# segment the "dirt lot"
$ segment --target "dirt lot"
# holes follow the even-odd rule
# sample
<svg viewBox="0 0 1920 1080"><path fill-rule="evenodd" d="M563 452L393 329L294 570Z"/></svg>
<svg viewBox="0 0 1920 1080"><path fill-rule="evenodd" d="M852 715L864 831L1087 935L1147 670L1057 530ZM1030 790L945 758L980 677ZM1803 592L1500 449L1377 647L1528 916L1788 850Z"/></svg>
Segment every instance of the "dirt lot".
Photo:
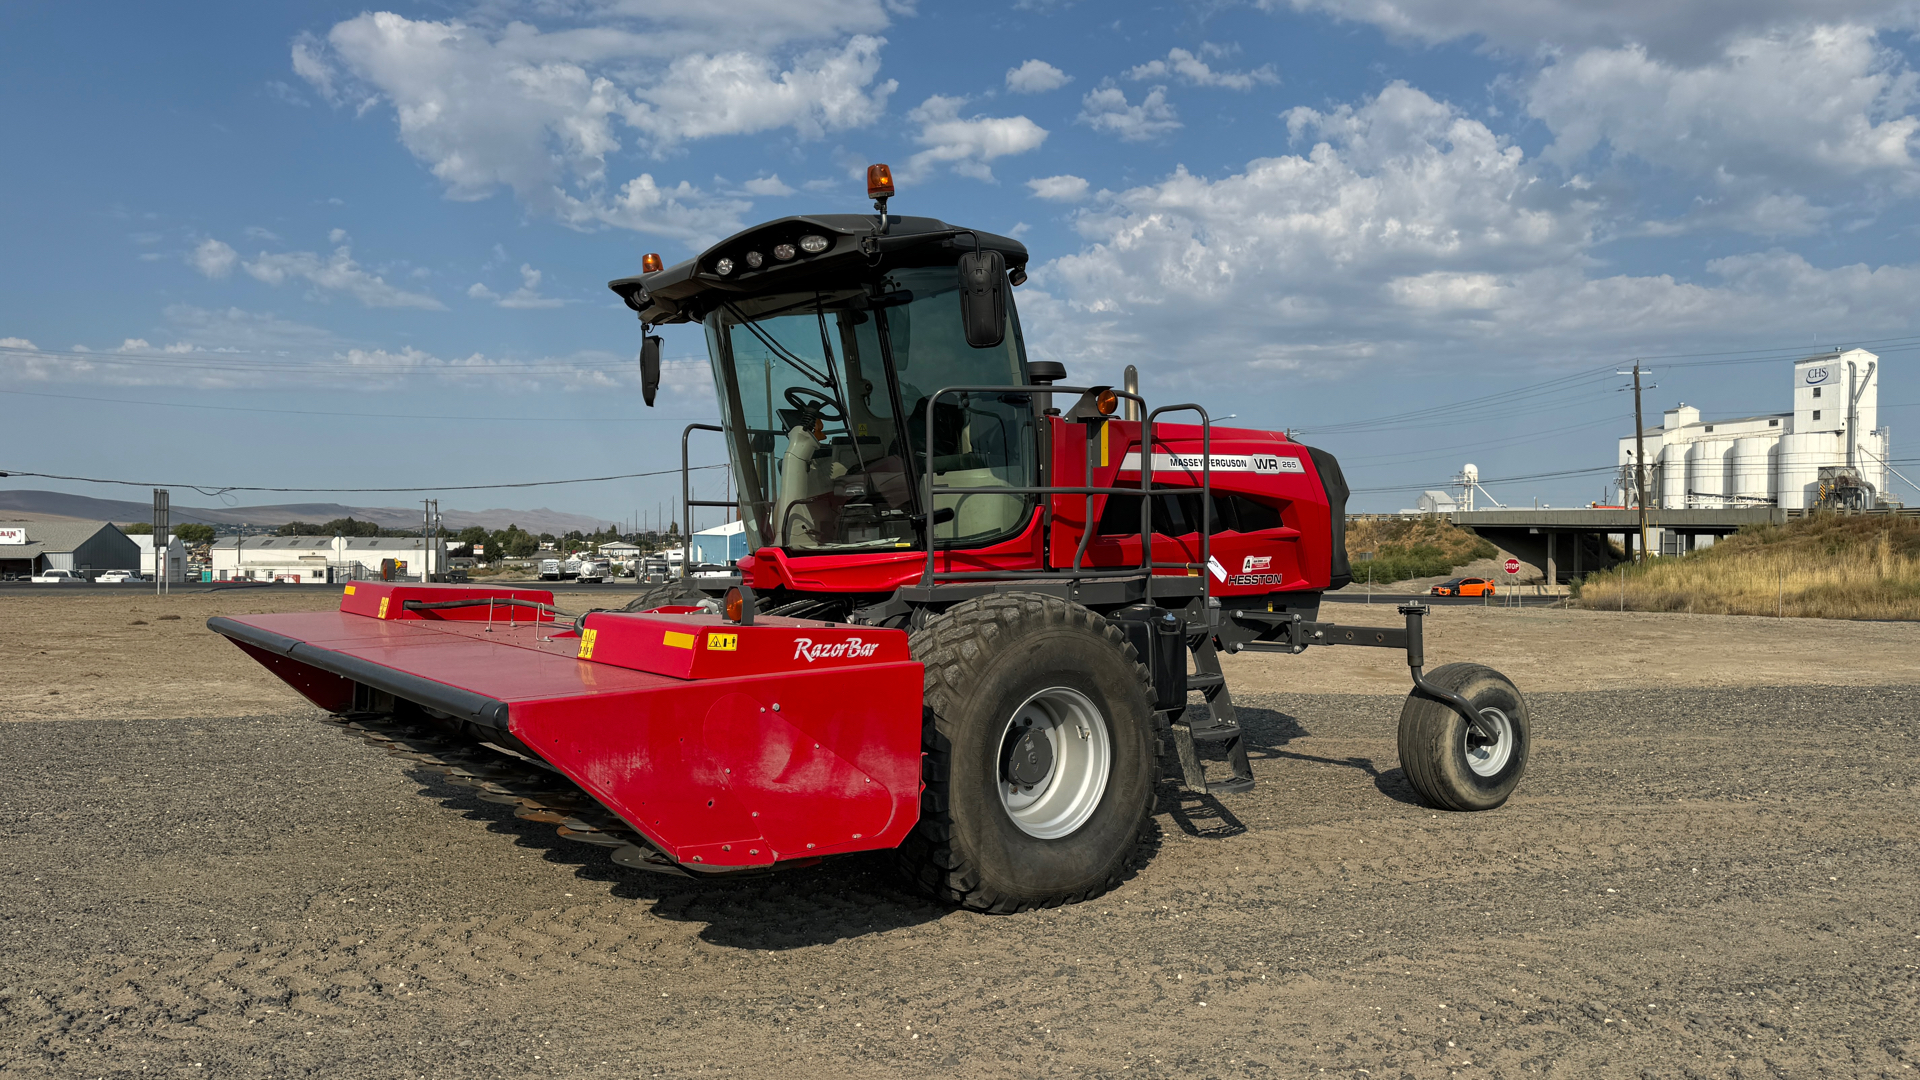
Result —
<svg viewBox="0 0 1920 1080"><path fill-rule="evenodd" d="M1532 772L1508 807L1481 815L1438 815L1412 802L1394 757L1401 670L1368 650L1235 659L1261 786L1220 803L1165 790L1141 871L1105 899L1002 919L945 911L901 891L879 857L720 886L639 875L305 719L311 712L201 626L208 614L331 604L332 597L263 591L189 597L0 597L0 711L35 723L8 725L0 784L0 1076L487 1076L516 1075L1609 1077L1910 1076L1920 1059L1920 808L1918 627L1448 608L1432 616L1435 661L1472 656L1505 669L1532 695L1537 741Z"/></svg>

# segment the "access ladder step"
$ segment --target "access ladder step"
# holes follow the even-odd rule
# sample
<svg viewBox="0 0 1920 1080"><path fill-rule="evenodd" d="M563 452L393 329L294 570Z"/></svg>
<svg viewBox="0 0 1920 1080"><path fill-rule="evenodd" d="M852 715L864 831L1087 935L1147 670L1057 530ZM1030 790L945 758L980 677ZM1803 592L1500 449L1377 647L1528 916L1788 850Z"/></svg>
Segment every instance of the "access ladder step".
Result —
<svg viewBox="0 0 1920 1080"><path fill-rule="evenodd" d="M1209 794L1239 794L1252 790L1254 786L1254 780L1250 777L1237 777L1207 782L1205 791Z"/></svg>
<svg viewBox="0 0 1920 1080"><path fill-rule="evenodd" d="M1198 743L1238 741L1243 733L1237 725L1222 725L1214 727L1195 727L1189 729L1193 741Z"/></svg>

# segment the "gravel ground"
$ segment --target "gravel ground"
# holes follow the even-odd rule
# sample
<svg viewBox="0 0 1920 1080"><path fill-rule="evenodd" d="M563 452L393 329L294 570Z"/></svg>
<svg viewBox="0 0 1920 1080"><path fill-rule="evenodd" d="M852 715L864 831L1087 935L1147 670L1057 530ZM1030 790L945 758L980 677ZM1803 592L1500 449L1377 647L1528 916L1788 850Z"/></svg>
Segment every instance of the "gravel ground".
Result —
<svg viewBox="0 0 1920 1080"><path fill-rule="evenodd" d="M287 710L236 718L84 720L8 725L0 793L0 1076L757 1076L1576 1077L1907 1077L1920 1059L1920 817L1912 749L1920 728L1920 687L1797 687L1535 693L1536 758L1514 801L1489 814L1436 814L1414 803L1394 759L1398 696L1243 694L1260 787L1218 803L1166 791L1138 874L1097 902L1003 918L948 911L903 893L877 857L724 884L678 882L615 868L598 849L568 842Z"/></svg>

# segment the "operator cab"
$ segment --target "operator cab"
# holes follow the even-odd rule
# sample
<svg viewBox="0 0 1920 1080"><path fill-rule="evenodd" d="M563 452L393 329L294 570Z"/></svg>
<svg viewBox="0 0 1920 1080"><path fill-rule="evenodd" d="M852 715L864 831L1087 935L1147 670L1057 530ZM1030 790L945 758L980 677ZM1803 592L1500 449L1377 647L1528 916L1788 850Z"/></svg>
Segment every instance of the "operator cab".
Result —
<svg viewBox="0 0 1920 1080"><path fill-rule="evenodd" d="M1038 440L1032 394L1003 392L932 395L950 386L1032 386L1010 286L1024 282L1028 252L1019 241L926 218L886 215L891 180L883 188L868 177L879 215L816 215L782 219L750 228L671 268L647 255L642 275L609 283L648 326L699 321L704 326L750 551L771 545L797 554L921 548L926 516L921 486L930 453L936 485L968 489L935 495L934 538L976 548L1024 530L1037 504L1036 496L996 490L1037 486ZM658 337L646 336L641 360L649 405L658 379Z"/></svg>

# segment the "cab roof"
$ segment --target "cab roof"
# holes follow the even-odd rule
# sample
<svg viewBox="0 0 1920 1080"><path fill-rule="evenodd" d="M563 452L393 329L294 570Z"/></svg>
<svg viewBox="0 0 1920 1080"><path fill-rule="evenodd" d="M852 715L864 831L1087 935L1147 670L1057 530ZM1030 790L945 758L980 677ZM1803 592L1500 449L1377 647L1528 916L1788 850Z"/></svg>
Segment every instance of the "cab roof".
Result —
<svg viewBox="0 0 1920 1080"><path fill-rule="evenodd" d="M1008 237L949 224L934 218L888 215L882 232L878 215L826 214L785 217L759 224L728 237L694 257L655 272L610 281L608 286L648 323L653 325L698 321L722 300L762 294L854 287L869 281L882 269L952 264L960 254L978 248L1000 252L1010 270L1026 266L1030 256L1023 243ZM824 250L809 255L798 247L802 236L820 236L828 242ZM772 252L778 244L794 245L794 257L780 261ZM764 265L754 270L745 258L751 252L760 253ZM732 260L732 271L722 276L717 268L723 258Z"/></svg>

